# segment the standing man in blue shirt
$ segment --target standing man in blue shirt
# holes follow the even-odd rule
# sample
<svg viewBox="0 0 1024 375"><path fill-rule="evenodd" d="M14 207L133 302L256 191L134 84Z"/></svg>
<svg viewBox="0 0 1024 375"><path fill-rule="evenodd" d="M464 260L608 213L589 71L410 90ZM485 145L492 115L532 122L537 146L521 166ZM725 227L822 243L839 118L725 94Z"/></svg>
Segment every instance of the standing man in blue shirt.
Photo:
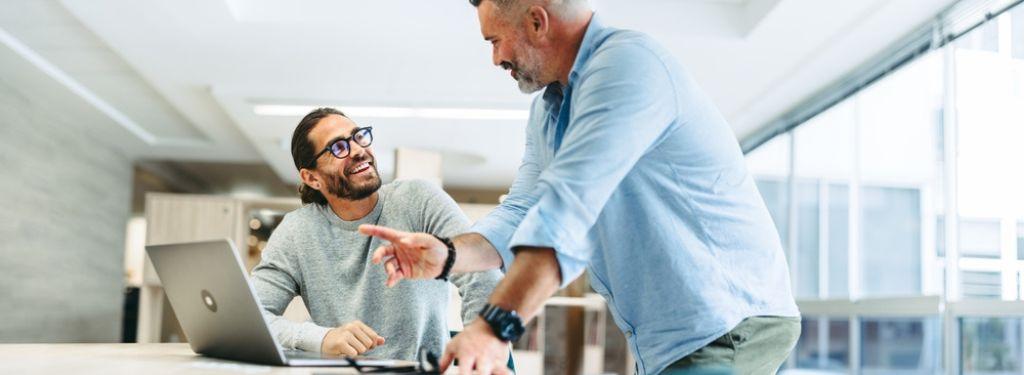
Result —
<svg viewBox="0 0 1024 375"><path fill-rule="evenodd" d="M384 263L390 286L404 278L433 278L449 274L501 267L507 271L480 316L448 345L442 359L443 368L456 358L462 373L506 372L500 364L509 342L522 333L522 322L536 316L547 298L588 269L592 287L606 298L615 321L624 333L641 374L721 367L740 374L774 374L793 348L800 331L799 314L792 296L786 262L775 227L748 171L733 132L714 105L670 54L645 34L605 27L584 0L469 0L477 8L482 35L493 47L493 63L510 72L524 94L544 90L532 103L523 163L505 201L467 233L449 239L364 225L361 232L390 241L375 252L374 261Z"/></svg>

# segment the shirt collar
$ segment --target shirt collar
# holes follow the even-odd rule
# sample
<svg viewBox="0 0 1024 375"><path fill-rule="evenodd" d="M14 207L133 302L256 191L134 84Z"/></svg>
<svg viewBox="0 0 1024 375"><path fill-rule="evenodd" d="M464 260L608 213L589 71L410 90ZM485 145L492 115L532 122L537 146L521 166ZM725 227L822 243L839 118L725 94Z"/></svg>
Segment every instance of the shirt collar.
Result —
<svg viewBox="0 0 1024 375"><path fill-rule="evenodd" d="M594 12L588 25L572 68L569 75L568 82L570 86L577 78L579 72L590 58L596 48L598 35L605 27L596 12ZM556 81L548 85L543 95L544 102L549 103L549 107L557 105L561 103L563 96L563 89L560 83Z"/></svg>
<svg viewBox="0 0 1024 375"><path fill-rule="evenodd" d="M597 47L599 35L605 28L597 13L594 12L586 30L574 63L569 75L569 86L575 81L580 71L589 60L591 56Z"/></svg>

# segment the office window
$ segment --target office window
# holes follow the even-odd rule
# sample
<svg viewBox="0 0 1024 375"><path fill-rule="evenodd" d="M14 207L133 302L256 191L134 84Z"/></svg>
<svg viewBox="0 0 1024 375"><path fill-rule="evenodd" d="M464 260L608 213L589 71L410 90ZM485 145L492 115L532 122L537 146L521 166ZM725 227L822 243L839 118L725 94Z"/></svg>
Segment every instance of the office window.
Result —
<svg viewBox="0 0 1024 375"><path fill-rule="evenodd" d="M1001 252L1001 246L1000 221L991 219L987 220L983 219L961 219L959 228L960 252L960 257L992 258L996 259L1000 258Z"/></svg>
<svg viewBox="0 0 1024 375"><path fill-rule="evenodd" d="M999 28L997 22L987 22L977 29L957 40L957 45L959 48L979 51L990 52L994 53L999 52Z"/></svg>
<svg viewBox="0 0 1024 375"><path fill-rule="evenodd" d="M809 317L805 316L801 322L802 328L801 335L797 345L793 352L795 368L806 369L824 370L815 373L840 374L845 373L849 366L849 320L844 318Z"/></svg>
<svg viewBox="0 0 1024 375"><path fill-rule="evenodd" d="M1024 369L1024 354L1022 330L1022 318L972 318L960 319L961 374L971 375L1020 374Z"/></svg>
<svg viewBox="0 0 1024 375"><path fill-rule="evenodd" d="M786 135L780 135L747 154L746 159L748 169L755 179L756 184L769 211L784 246L786 246L787 240L788 222L787 209L789 200L787 182L790 166L790 137Z"/></svg>
<svg viewBox="0 0 1024 375"><path fill-rule="evenodd" d="M1002 295L1002 286L1001 273L994 271L983 271L965 270L961 272L961 290L964 299L1000 299Z"/></svg>
<svg viewBox="0 0 1024 375"><path fill-rule="evenodd" d="M829 298L844 297L849 295L848 281L849 245L849 187L841 184L829 184L826 192L829 207L827 212L828 238L828 246L829 252L828 256Z"/></svg>
<svg viewBox="0 0 1024 375"><path fill-rule="evenodd" d="M1024 225L1024 173L1020 173L1024 152L1024 48L1024 6L1019 6L980 26L942 50L930 52L893 71L851 97L794 129L783 142L792 142L793 209L792 227L799 295L817 295L829 298L846 296L849 289L857 289L867 303L874 298L944 294L945 280L956 272L964 304L976 299L1024 298L1024 262ZM849 349L843 340L852 340L859 350L861 374L942 374L942 322L938 317L914 318L871 316L848 321L806 315L801 336L789 364L793 373L848 373ZM963 318L959 332L948 332L959 347L961 374L1024 374L1024 318ZM945 194L955 187L958 216L947 213ZM851 253L859 255L859 273L850 275L847 263ZM946 265L943 258L956 248L961 262ZM953 173L957 184L945 187L946 173ZM947 119L945 108L955 108L956 119ZM947 71L946 57L953 57L955 70ZM857 324L860 334L852 338L849 324ZM950 219L956 224L956 233L945 232ZM956 239L955 248L946 248L947 235ZM817 275L806 269L817 261ZM807 244L818 242L817 256ZM955 95L947 96L947 88L956 87ZM837 334L835 324L847 324ZM1006 226L1008 217L1020 222ZM956 139L945 138L951 129ZM955 157L944 154L953 147ZM851 279L860 285L847 285Z"/></svg>
<svg viewBox="0 0 1024 375"><path fill-rule="evenodd" d="M1017 256L1019 260L1024 260L1024 222L1020 222L1017 226L1016 237L1016 242Z"/></svg>
<svg viewBox="0 0 1024 375"><path fill-rule="evenodd" d="M789 176L791 155L790 148L790 141L791 137L787 134L783 134L775 137L745 155L746 162L749 170L753 175L764 178L777 179L784 179Z"/></svg>
<svg viewBox="0 0 1024 375"><path fill-rule="evenodd" d="M1019 299L1024 299L1024 271L1021 271L1016 273L1016 280L1017 286L1016 284L1017 290L1016 288L1017 295Z"/></svg>
<svg viewBox="0 0 1024 375"><path fill-rule="evenodd" d="M995 54L981 54L955 42L955 66L957 122L957 198L961 227L960 237L964 255L999 259L1001 243L998 231L999 221L1006 217L1024 218L1024 173L1020 173L1024 152L1024 104L1024 62L1005 53ZM1024 7L1019 6L1009 13L1001 15L987 25L995 27L1020 20ZM981 28L969 34L985 33ZM981 224L988 220L990 225Z"/></svg>
<svg viewBox="0 0 1024 375"><path fill-rule="evenodd" d="M819 297L829 298L848 296L848 263L849 183L853 180L855 163L854 144L855 137L856 107L854 100L847 100L820 114L794 130L794 174L800 183L797 193L798 199L798 257L819 272L812 273L802 263L798 282L805 292L815 291ZM806 285L812 281L815 285Z"/></svg>
<svg viewBox="0 0 1024 375"><path fill-rule="evenodd" d="M800 181L796 187L797 213L797 240L796 256L798 260L796 294L796 298L819 298L819 260L820 254L819 249L820 245L819 210L819 184L812 181Z"/></svg>
<svg viewBox="0 0 1024 375"><path fill-rule="evenodd" d="M1011 50L1013 58L1024 60L1024 7L1018 6L1011 10L1010 9L1011 34Z"/></svg>
<svg viewBox="0 0 1024 375"><path fill-rule="evenodd" d="M861 238L863 267L861 274L863 295L878 296L908 296L921 294L921 278L922 280L920 197L918 190L912 189L877 187L862 187L862 233Z"/></svg>
<svg viewBox="0 0 1024 375"><path fill-rule="evenodd" d="M933 112L934 118L934 122L933 120L935 130L933 136L935 140L935 152L936 162L940 163L944 163L946 145L945 144L945 109L940 107Z"/></svg>
<svg viewBox="0 0 1024 375"><path fill-rule="evenodd" d="M1010 287L1014 287L1012 289L1003 291L1002 299L1007 300L1024 299L1024 293L1022 293L1022 287L1024 287L1021 283L1022 280L1020 272L1008 272L1013 280L1009 283L1011 283Z"/></svg>
<svg viewBox="0 0 1024 375"><path fill-rule="evenodd" d="M854 146L856 126L857 108L855 101L848 99L813 118L793 131L794 135L795 148L794 173L799 178L820 179L845 182L853 178L855 164Z"/></svg>
<svg viewBox="0 0 1024 375"><path fill-rule="evenodd" d="M865 319L861 321L862 344L862 374L936 374L941 372L941 321L936 318L885 318L883 319Z"/></svg>
<svg viewBox="0 0 1024 375"><path fill-rule="evenodd" d="M782 241L785 246L786 234L788 226L787 213L788 191L786 182L784 181L761 179L757 179L755 182L771 216Z"/></svg>
<svg viewBox="0 0 1024 375"><path fill-rule="evenodd" d="M859 147L861 212L860 225L862 293L865 297L918 295L922 293L922 282L925 266L922 262L922 252L937 250L921 248L924 219L934 223L935 215L942 213L942 158L938 157L937 123L942 117L935 115L941 110L944 90L942 53L936 50L919 58L862 91L857 97L857 129L861 143Z"/></svg>
<svg viewBox="0 0 1024 375"><path fill-rule="evenodd" d="M944 257L946 254L946 246L945 215L938 215L936 219L936 227L935 236L936 252L938 257Z"/></svg>

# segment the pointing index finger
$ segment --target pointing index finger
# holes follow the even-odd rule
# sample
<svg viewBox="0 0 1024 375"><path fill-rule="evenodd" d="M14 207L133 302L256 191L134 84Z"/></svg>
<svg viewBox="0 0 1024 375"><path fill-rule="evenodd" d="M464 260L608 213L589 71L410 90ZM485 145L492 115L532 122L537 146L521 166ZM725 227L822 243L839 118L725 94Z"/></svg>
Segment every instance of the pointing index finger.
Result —
<svg viewBox="0 0 1024 375"><path fill-rule="evenodd" d="M358 227L360 233L369 236L377 237L393 243L399 242L406 233L395 230L385 227L369 224L363 224Z"/></svg>

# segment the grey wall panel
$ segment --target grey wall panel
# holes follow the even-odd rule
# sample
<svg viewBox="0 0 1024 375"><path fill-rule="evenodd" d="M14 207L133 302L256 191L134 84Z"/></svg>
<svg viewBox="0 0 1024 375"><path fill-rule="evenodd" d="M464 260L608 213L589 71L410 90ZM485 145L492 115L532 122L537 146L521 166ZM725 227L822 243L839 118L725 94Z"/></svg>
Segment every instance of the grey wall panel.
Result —
<svg viewBox="0 0 1024 375"><path fill-rule="evenodd" d="M79 122L62 113L60 103L47 102L32 94L24 95L0 76L0 342L114 342L119 340L123 290L123 261L125 229L130 209L132 182L131 160L119 151L116 140L103 138L93 130L102 125Z"/></svg>

